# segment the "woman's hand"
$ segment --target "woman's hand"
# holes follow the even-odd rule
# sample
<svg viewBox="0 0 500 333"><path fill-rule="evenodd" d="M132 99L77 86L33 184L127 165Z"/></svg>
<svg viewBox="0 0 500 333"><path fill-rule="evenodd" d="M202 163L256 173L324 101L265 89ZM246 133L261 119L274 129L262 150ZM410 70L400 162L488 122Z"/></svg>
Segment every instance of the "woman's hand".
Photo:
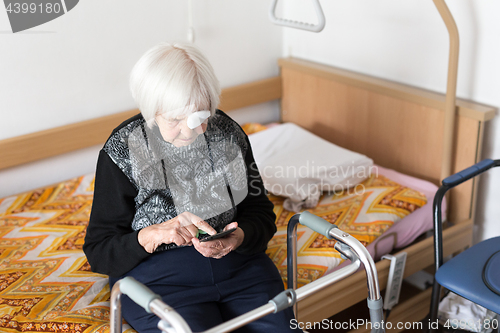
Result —
<svg viewBox="0 0 500 333"><path fill-rule="evenodd" d="M201 242L196 238L191 239L193 245L199 253L200 252L203 256L219 259L226 255L240 246L243 241L244 237L244 233L242 229L238 227L238 222L232 222L225 227L223 231L233 228L237 228L235 231L223 238L216 239L211 241Z"/></svg>
<svg viewBox="0 0 500 333"><path fill-rule="evenodd" d="M216 234L216 231L206 222L194 214L187 212L185 212L172 219L159 224L149 226L139 231L138 236L139 244L149 253L153 253L159 245L173 243L179 246L184 245L192 245L192 239L197 239L198 229L201 229L211 235Z"/></svg>

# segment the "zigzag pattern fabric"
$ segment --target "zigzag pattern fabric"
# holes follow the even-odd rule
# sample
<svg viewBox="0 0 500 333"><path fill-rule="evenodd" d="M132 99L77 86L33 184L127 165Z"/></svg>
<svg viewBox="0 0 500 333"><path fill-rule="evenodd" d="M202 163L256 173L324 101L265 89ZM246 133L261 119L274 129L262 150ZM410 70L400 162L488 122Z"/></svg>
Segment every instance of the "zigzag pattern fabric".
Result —
<svg viewBox="0 0 500 333"><path fill-rule="evenodd" d="M306 210L336 225L342 230L347 232L360 241L366 247L394 224L425 204L427 200L424 194L401 185L381 175L372 174L369 178L355 187L342 192L322 195L317 206ZM344 261L334 249L335 241L327 238L302 225L298 225L297 232L297 247L298 251L297 260L297 283L298 287L305 285L336 269ZM286 250L287 228L288 221L296 213L288 211L283 208L284 197L269 196L275 206L274 210L277 217L276 223L278 231L268 245L267 253L278 268L285 284L287 280Z"/></svg>
<svg viewBox="0 0 500 333"><path fill-rule="evenodd" d="M82 248L91 208L93 191L93 174L66 181L55 186L41 189L0 200L0 332L93 332L98 333L109 331L109 300L110 292L107 277L91 272ZM130 332L136 332L127 327L123 327Z"/></svg>
<svg viewBox="0 0 500 333"><path fill-rule="evenodd" d="M107 277L91 272L82 249L92 203L94 175L87 175L52 186L18 195L0 199L0 332L52 332L103 333L109 331L109 302L110 292ZM349 193L340 193L323 196L319 205L310 211L334 223L367 245L399 219L425 204L425 196L380 176L373 176L364 182L365 190L363 194ZM299 284L304 284L319 278L342 262L337 252L332 252L333 242L303 227L299 227L298 233L299 265ZM286 224L293 213L282 209L283 198L271 197L277 216L278 232L269 244L267 252L277 266L286 282ZM136 332L125 324L123 328L126 333Z"/></svg>

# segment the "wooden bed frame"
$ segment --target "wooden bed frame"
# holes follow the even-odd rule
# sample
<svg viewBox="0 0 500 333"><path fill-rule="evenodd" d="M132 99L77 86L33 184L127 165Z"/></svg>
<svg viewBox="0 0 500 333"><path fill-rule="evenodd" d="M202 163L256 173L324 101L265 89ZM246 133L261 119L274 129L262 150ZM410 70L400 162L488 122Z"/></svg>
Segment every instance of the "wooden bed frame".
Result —
<svg viewBox="0 0 500 333"><path fill-rule="evenodd" d="M281 99L281 117L283 122L293 122L336 144L371 157L379 165L438 184L442 173L443 138L445 95L435 93L302 60L289 58L279 60L281 76L246 84L223 90L220 108L226 111L273 100ZM139 111L133 110L0 141L0 170L90 146L103 143L115 126ZM465 101L457 101L454 137L451 154L453 171L458 171L479 161L482 147L484 123L494 117L495 109ZM298 306L299 320L312 322L327 318L365 299L367 295L365 272L358 273L300 302ZM477 181L464 184L453 190L449 197L448 216L453 225L444 231L444 256L461 251L471 245ZM398 305L391 311L390 322L409 322L421 320L428 313L430 294L430 288ZM408 255L405 273L406 277L433 264L432 236L403 249ZM389 261L383 260L377 263L381 289L385 288L388 275Z"/></svg>
<svg viewBox="0 0 500 333"><path fill-rule="evenodd" d="M443 149L445 113L445 95L435 93L299 59L280 59L282 83L282 121L296 123L314 133L338 145L371 157L378 165L439 184L441 180L444 154ZM495 112L493 108L457 99L454 137L451 154L452 173L459 171L478 162L481 157L484 123L494 117ZM362 271L304 300L298 304L298 319L304 321L319 321L367 298L365 273ZM454 189L448 198L448 219L453 225L444 231L444 256L464 250L472 244L472 232L477 184L477 180L465 183ZM390 322L418 322L428 314L431 288L396 306L391 312ZM403 249L408 254L404 278L433 264L433 238L431 237ZM381 290L386 287L390 262L382 259L377 265Z"/></svg>

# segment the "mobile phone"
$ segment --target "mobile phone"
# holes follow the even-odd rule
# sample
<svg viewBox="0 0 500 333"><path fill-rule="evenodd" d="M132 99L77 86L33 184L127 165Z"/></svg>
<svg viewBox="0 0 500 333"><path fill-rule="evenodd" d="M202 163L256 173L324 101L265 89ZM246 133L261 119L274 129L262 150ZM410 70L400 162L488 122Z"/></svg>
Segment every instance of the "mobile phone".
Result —
<svg viewBox="0 0 500 333"><path fill-rule="evenodd" d="M224 237L236 230L236 228L232 228L222 232L206 237L200 240L200 242L204 242L209 241L220 238Z"/></svg>

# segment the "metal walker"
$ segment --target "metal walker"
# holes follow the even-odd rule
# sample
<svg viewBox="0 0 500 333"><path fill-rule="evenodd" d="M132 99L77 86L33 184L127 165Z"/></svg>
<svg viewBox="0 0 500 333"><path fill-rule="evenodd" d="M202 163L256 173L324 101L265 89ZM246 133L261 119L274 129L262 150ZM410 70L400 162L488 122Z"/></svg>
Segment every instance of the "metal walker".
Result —
<svg viewBox="0 0 500 333"><path fill-rule="evenodd" d="M383 321L383 303L378 282L378 277L374 261L364 246L356 239L336 226L308 212L294 215L290 220L288 226L288 236L287 245L289 250L287 254L288 276L288 284L293 287L284 291L276 296L266 304L226 322L209 329L204 333L211 333L230 332L249 323L272 313L276 313L290 307L296 308L297 302L356 272L362 263L366 271L368 291L368 297L367 301L370 313L372 333L379 333L384 332ZM296 290L297 255L296 248L296 230L298 222L306 226L330 239L336 239L335 249L341 253L344 258L351 260L350 264ZM125 294L142 307L149 313L153 313L159 317L158 328L167 333L192 333L190 327L180 315L171 307L164 303L159 295L155 294L148 288L131 277L127 277L118 281L114 286L111 293L110 333L122 333L121 295Z"/></svg>

